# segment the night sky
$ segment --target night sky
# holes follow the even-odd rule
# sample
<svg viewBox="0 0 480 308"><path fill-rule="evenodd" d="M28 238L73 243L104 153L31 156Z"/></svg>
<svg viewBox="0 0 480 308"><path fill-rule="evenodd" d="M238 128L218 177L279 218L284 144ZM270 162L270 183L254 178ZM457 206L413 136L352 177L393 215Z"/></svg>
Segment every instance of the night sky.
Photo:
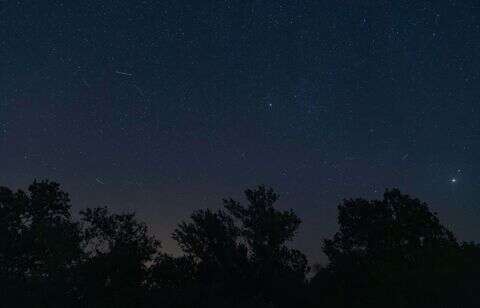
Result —
<svg viewBox="0 0 480 308"><path fill-rule="evenodd" d="M295 245L314 260L322 260L320 239L336 231L336 207L343 198L356 197L380 198L385 188L396 187L425 201L462 240L480 240L480 5L478 1L100 1L4 1L0 1L0 185L23 189L36 178L58 181L70 193L75 212L82 208L108 205L113 211L133 210L151 226L166 251L177 252L170 235L178 221L186 218L194 209L221 206L222 197L242 198L243 189L262 183L275 188L281 195L280 208L293 208L304 222Z"/></svg>

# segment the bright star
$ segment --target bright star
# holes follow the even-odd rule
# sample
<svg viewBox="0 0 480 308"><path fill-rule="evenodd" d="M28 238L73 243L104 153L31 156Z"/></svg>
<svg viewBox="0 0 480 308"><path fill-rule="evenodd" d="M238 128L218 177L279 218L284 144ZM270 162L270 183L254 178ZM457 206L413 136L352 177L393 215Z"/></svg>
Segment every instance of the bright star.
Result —
<svg viewBox="0 0 480 308"><path fill-rule="evenodd" d="M456 183L457 181L457 179L456 178L452 178L451 181L451 183Z"/></svg>

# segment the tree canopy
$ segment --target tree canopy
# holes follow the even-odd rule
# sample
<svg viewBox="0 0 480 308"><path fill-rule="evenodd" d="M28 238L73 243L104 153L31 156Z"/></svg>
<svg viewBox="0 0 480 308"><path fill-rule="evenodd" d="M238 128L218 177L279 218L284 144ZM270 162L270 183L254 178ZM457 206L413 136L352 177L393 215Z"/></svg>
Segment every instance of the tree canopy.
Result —
<svg viewBox="0 0 480 308"><path fill-rule="evenodd" d="M105 207L83 209L77 221L72 218L69 196L54 182L36 181L25 191L0 187L0 295L2 303L10 307L289 307L477 307L480 300L480 245L459 242L451 231L443 225L426 203L402 193L398 189L386 190L382 200L348 199L338 206L338 230L331 238L323 239L323 250L329 259L328 263L317 267L312 276L308 275L310 268L305 255L291 245L302 222L293 210L281 210L276 207L279 196L273 189L261 186L246 190L244 203L230 198L224 199L222 209L196 209L187 220L179 223L172 235L183 253L175 256L161 251L160 243L148 230L147 225L137 219L135 213L112 213Z"/></svg>

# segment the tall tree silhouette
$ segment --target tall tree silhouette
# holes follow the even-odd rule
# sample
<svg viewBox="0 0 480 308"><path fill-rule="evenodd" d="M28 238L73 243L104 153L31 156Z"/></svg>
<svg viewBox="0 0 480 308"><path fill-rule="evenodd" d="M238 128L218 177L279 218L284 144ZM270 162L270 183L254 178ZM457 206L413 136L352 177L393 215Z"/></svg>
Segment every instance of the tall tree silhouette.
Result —
<svg viewBox="0 0 480 308"><path fill-rule="evenodd" d="M243 206L237 201L230 199L224 200L224 205L227 211L240 222L240 228L242 236L248 247L251 267L252 283L264 299L278 307L287 306L300 303L306 274L309 270L307 260L304 254L297 250L287 247L287 242L293 239L301 222L298 216L292 210L281 211L273 207L279 197L271 188L267 189L264 185L256 188L246 190L247 205Z"/></svg>
<svg viewBox="0 0 480 308"><path fill-rule="evenodd" d="M106 208L93 208L81 212L81 219L84 225L84 239L88 256L82 267L83 279L82 289L84 293L84 301L89 305L97 307L137 307L143 304L146 288L145 284L147 277L147 263L151 261L157 252L160 244L154 237L149 235L147 226L143 223L136 221L134 213L122 214L110 214Z"/></svg>
<svg viewBox="0 0 480 308"><path fill-rule="evenodd" d="M0 233L1 238L0 255L3 297L4 301L11 300L20 306L32 303L41 307L61 307L72 303L76 297L73 286L72 270L80 261L82 253L80 244L81 240L79 225L72 221L70 211L70 201L67 193L63 192L57 183L44 181L36 182L29 186L28 192L20 191L14 193L7 188L0 188Z"/></svg>
<svg viewBox="0 0 480 308"><path fill-rule="evenodd" d="M196 211L190 216L191 222L182 222L174 232L173 237L178 243L181 249L190 257L195 261L195 270L197 283L200 288L198 292L202 293L202 297L198 300L206 305L220 305L226 304L230 299L232 302L240 300L236 297L242 294L238 293L238 287L246 288L245 279L245 275L248 271L247 249L240 241L240 231L231 217L222 211L213 212L209 209Z"/></svg>
<svg viewBox="0 0 480 308"><path fill-rule="evenodd" d="M203 304L220 306L226 304L233 305L237 304L264 307L272 306L279 307L290 305L295 301L298 305L305 282L305 275L308 269L306 257L300 252L287 247L286 243L293 239L301 220L291 211L281 211L273 207L278 198L272 189L266 189L263 185L245 192L248 203L246 207L232 199L224 200L224 211L199 210L193 213L189 222L180 223L173 236L187 256L192 257L195 262L196 278L202 287L201 291Z"/></svg>
<svg viewBox="0 0 480 308"><path fill-rule="evenodd" d="M396 190L387 190L382 200L367 201L363 199L345 200L339 207L338 219L340 230L330 239L325 240L323 248L331 263L314 278L313 284L322 287L326 298L337 296L337 304L342 303L346 306L382 306L387 305L391 307L419 306L439 305L442 301L442 295L436 291L441 289L436 280L452 270L452 264L458 251L459 246L451 231L441 225L435 213L430 212L427 204L403 194Z"/></svg>

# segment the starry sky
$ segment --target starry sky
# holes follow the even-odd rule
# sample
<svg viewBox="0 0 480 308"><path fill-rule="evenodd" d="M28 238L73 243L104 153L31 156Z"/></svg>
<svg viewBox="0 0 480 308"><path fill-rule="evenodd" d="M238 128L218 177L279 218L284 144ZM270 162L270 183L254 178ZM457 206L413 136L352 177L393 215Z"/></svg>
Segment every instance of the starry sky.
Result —
<svg viewBox="0 0 480 308"><path fill-rule="evenodd" d="M476 1L239 1L106 1L0 1L0 6L0 185L23 189L36 178L59 181L71 196L74 210L105 205L116 211L134 210L150 226L168 252L178 251L169 236L178 221L186 218L194 209L221 206L222 197L241 198L243 189L262 183L274 187L280 194L279 208L293 208L304 221L294 245L314 260L322 260L320 239L336 231L336 206L344 197L380 198L385 188L394 187L425 200L460 239L480 241L480 4Z"/></svg>

